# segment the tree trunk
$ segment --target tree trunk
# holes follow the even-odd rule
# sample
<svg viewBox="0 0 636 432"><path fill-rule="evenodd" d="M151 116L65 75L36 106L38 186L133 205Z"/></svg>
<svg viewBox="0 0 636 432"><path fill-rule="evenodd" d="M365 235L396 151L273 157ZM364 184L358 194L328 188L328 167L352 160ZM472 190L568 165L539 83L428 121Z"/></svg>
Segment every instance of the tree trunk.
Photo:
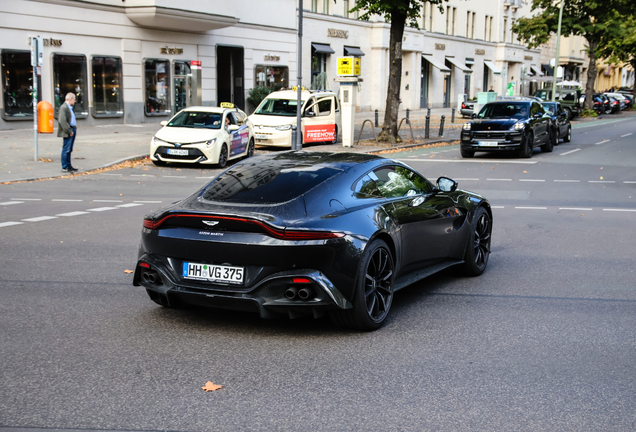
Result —
<svg viewBox="0 0 636 432"><path fill-rule="evenodd" d="M587 74L587 78L585 98L585 109L593 109L593 101L594 85L596 78L598 74L598 70L596 64L597 57L596 50L598 46L598 42L588 40L589 48L588 52L589 60L589 64Z"/></svg>
<svg viewBox="0 0 636 432"><path fill-rule="evenodd" d="M391 13L390 41L389 48L389 76L384 121L381 132L378 136L378 141L394 144L401 141L398 136L397 129L398 114L400 101L400 94L402 67L402 43L406 19L406 12L396 6Z"/></svg>

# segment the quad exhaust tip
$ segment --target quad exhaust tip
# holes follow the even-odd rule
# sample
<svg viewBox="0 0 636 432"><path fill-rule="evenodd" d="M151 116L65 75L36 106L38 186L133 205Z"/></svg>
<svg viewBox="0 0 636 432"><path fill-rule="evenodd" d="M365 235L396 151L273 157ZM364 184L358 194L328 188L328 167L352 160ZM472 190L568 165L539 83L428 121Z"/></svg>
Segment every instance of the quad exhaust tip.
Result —
<svg viewBox="0 0 636 432"><path fill-rule="evenodd" d="M155 285L162 285L162 280L158 273L153 271L147 271L142 273L142 279L146 282Z"/></svg>
<svg viewBox="0 0 636 432"><path fill-rule="evenodd" d="M291 286L285 290L284 295L286 299L292 300L296 299L305 300L313 299L316 295L315 291L309 287L304 287L300 289L294 286Z"/></svg>

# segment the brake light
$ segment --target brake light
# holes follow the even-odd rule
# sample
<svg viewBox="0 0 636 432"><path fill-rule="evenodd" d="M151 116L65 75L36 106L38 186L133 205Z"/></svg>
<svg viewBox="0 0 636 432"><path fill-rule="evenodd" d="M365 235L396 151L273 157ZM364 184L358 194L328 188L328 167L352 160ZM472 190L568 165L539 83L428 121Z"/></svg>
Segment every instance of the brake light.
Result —
<svg viewBox="0 0 636 432"><path fill-rule="evenodd" d="M140 267L149 268L150 268L150 265L149 264L144 262L140 262L139 265Z"/></svg>
<svg viewBox="0 0 636 432"><path fill-rule="evenodd" d="M464 109L465 109L465 103L462 103L462 104L461 108Z"/></svg>
<svg viewBox="0 0 636 432"><path fill-rule="evenodd" d="M158 229L166 220L177 217L182 217L206 219L212 218L216 220L223 220L247 223L258 226L266 231L268 235L281 240L324 240L344 237L344 233L324 231L316 231L294 230L274 228L262 222L253 219L232 217L203 215L181 214L169 214L158 220L154 220L144 219L143 224L144 228L153 229Z"/></svg>
<svg viewBox="0 0 636 432"><path fill-rule="evenodd" d="M311 283L311 280L310 280L306 278L293 278L293 283L304 283L306 284Z"/></svg>

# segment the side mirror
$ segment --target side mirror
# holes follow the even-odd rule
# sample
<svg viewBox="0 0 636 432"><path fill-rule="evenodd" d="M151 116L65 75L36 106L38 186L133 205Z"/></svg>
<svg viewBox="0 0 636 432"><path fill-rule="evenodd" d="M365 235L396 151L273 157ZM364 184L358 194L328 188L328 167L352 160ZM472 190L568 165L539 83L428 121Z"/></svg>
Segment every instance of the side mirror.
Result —
<svg viewBox="0 0 636 432"><path fill-rule="evenodd" d="M239 128L239 126L237 125L231 125L233 124L229 125L228 130L231 132L237 131Z"/></svg>
<svg viewBox="0 0 636 432"><path fill-rule="evenodd" d="M474 113L472 115L471 113L471 118L474 119L478 116L476 115L478 114Z"/></svg>
<svg viewBox="0 0 636 432"><path fill-rule="evenodd" d="M302 115L305 117L314 117L316 116L315 112L311 111L304 111L306 112Z"/></svg>
<svg viewBox="0 0 636 432"><path fill-rule="evenodd" d="M449 178L445 177L439 177L437 180L437 189L438 189L443 192L452 192L456 190L458 185L459 184L455 181Z"/></svg>
<svg viewBox="0 0 636 432"><path fill-rule="evenodd" d="M168 121L161 121L160 124L162 126L166 126L168 123Z"/></svg>

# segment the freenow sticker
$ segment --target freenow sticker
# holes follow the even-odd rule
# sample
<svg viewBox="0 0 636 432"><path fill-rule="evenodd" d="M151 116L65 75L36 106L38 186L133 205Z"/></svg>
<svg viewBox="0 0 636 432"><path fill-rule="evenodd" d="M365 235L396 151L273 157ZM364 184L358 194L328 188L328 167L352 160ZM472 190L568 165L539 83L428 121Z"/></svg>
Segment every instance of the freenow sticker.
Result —
<svg viewBox="0 0 636 432"><path fill-rule="evenodd" d="M304 142L320 142L333 141L335 133L335 127L334 123L329 125L305 125L305 133Z"/></svg>

